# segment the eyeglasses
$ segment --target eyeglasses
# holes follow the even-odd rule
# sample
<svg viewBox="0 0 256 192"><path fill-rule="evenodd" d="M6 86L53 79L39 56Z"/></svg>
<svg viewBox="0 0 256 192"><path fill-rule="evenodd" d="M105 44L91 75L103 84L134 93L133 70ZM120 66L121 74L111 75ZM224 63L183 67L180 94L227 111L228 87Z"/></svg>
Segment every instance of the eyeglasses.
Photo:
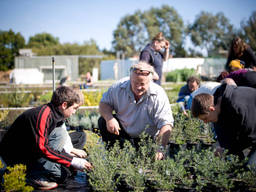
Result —
<svg viewBox="0 0 256 192"><path fill-rule="evenodd" d="M146 70L142 70L134 68L132 70L135 74L144 76L148 76L151 72Z"/></svg>

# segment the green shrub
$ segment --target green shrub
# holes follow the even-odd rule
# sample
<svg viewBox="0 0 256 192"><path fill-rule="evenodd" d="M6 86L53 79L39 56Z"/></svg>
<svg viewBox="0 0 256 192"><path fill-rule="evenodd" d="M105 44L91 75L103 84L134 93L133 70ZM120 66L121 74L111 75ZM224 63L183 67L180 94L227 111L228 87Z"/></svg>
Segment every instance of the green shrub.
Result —
<svg viewBox="0 0 256 192"><path fill-rule="evenodd" d="M52 91L49 91L39 97L39 103L42 104L49 103L51 100L52 95Z"/></svg>
<svg viewBox="0 0 256 192"><path fill-rule="evenodd" d="M197 75L196 74L196 71L193 69L183 68L185 69L177 69L173 71L167 73L166 76L166 82L182 82L187 81L188 77L193 76Z"/></svg>
<svg viewBox="0 0 256 192"><path fill-rule="evenodd" d="M94 112L80 112L76 114L75 114L68 118L68 124L71 126L76 127L80 126L82 128L86 130L93 130L97 128L98 128L98 118L101 116L98 113Z"/></svg>
<svg viewBox="0 0 256 192"><path fill-rule="evenodd" d="M4 191L10 192L13 191L19 191L28 192L33 191L33 187L29 186L26 186L26 173L25 175L26 170L26 166L21 164L17 164L19 165L15 165L12 167L7 167L7 173L5 173L3 177L4 179L3 188L4 186Z"/></svg>
<svg viewBox="0 0 256 192"><path fill-rule="evenodd" d="M15 89L13 92L9 93L4 93L0 94L0 105L3 107L24 107L29 106L31 99L32 101L33 95L32 93L27 93L23 90L25 89Z"/></svg>
<svg viewBox="0 0 256 192"><path fill-rule="evenodd" d="M171 136L170 140L175 143L179 144L192 143L201 143L210 144L214 142L215 142L213 138L213 133L210 124L205 124L197 118L193 118L189 110L188 112L188 117L179 112L177 113L173 113L174 119L174 125Z"/></svg>
<svg viewBox="0 0 256 192"><path fill-rule="evenodd" d="M156 146L152 140L145 139L146 137L142 135L142 140L137 150L132 146L130 142L126 142L121 149L117 142L112 149L106 150L103 145L92 146L89 150L89 160L94 165L94 169L88 173L89 177L89 182L94 191L117 191L121 190L130 191L202 191L241 191L255 187L256 183L255 174L245 167L245 161L239 161L238 157L224 153L222 157L215 156L212 147L204 150L193 147L189 149L182 147L174 154L161 161L156 161L155 156Z"/></svg>

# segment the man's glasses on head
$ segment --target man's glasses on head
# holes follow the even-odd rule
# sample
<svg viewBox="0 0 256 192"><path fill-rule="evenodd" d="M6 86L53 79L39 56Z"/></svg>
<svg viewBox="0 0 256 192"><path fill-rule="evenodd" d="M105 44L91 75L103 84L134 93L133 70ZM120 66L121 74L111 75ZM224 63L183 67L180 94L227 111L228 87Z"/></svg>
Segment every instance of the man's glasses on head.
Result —
<svg viewBox="0 0 256 192"><path fill-rule="evenodd" d="M148 76L151 72L146 70L142 70L134 68L132 69L134 70L132 70L135 74L144 76Z"/></svg>

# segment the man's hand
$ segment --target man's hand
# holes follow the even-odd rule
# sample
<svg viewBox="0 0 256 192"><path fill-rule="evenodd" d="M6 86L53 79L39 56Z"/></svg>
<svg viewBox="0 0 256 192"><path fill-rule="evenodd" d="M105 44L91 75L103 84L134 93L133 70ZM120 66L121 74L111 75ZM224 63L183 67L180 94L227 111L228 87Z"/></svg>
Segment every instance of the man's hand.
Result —
<svg viewBox="0 0 256 192"><path fill-rule="evenodd" d="M119 135L119 130L121 130L119 126L119 125L118 121L114 118L111 119L106 122L107 128L107 130L111 133L118 135Z"/></svg>
<svg viewBox="0 0 256 192"><path fill-rule="evenodd" d="M215 155L216 156L221 157L224 151L224 149L220 147L217 147L214 153Z"/></svg>

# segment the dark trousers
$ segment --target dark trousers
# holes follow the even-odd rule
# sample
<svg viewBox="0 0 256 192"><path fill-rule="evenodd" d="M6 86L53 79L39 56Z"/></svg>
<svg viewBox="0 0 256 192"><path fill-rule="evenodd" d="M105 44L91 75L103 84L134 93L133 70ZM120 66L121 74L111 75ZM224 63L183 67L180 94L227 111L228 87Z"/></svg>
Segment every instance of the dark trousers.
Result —
<svg viewBox="0 0 256 192"><path fill-rule="evenodd" d="M70 138L74 148L79 149L83 149L86 142L86 136L84 132L82 131L77 131L69 133Z"/></svg>
<svg viewBox="0 0 256 192"><path fill-rule="evenodd" d="M120 126L121 130L119 130L119 135L114 135L116 134L110 133L107 129L106 122L104 118L102 117L101 116L98 120L98 125L102 139L107 144L107 148L112 147L116 141L118 141L120 145L121 149L122 148L125 142L125 141L129 141L133 146L137 148L140 140L139 138L132 138L126 133L121 124L115 114L114 117L115 118L116 118L119 124L119 128Z"/></svg>

